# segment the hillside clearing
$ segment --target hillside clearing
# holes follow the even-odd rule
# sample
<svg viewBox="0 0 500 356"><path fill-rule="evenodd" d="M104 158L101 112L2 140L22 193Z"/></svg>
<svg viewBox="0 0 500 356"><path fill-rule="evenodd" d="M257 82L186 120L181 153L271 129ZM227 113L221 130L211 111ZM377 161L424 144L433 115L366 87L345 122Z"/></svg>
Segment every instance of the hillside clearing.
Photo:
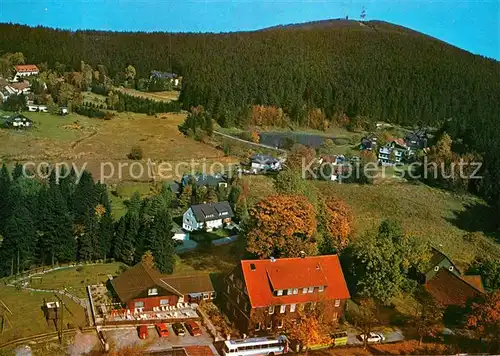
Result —
<svg viewBox="0 0 500 356"><path fill-rule="evenodd" d="M113 89L130 95L153 100L170 102L178 99L180 92L174 90L170 91L154 92L145 92L129 88L122 88L124 87L118 88L116 87Z"/></svg>
<svg viewBox="0 0 500 356"><path fill-rule="evenodd" d="M458 195L421 184L415 184L405 183L377 185L335 184L327 182L316 182L317 186L325 196L334 195L344 199L352 208L355 218L355 234L359 235L370 229L376 228L383 219L394 219L399 220L407 233L428 240L432 245L446 253L459 265L466 266L470 264L476 256L500 256L500 246L490 238L480 232L476 240L469 241L463 237L470 232L487 230L485 212L487 208L486 204L480 199L470 195ZM474 227L468 221L475 221ZM470 215L477 211L477 216Z"/></svg>
<svg viewBox="0 0 500 356"><path fill-rule="evenodd" d="M45 113L23 113L35 121L36 127L31 130L14 130L0 129L0 157L7 162L26 161L72 162L78 167L85 168L93 173L95 179L99 179L103 173L102 165L112 165L116 170L119 164L124 166L121 177L118 171L107 181L130 180L148 181L154 179L147 175L147 159L151 159L154 162L164 162L171 165L170 179L177 178L184 173L193 170L201 170L204 162L208 170L213 162L219 162L218 169L236 161L232 158L224 156L222 152L210 146L186 137L178 131L178 125L185 120L185 114L159 114L153 117L142 114L120 113L111 120L92 119L73 114L64 117ZM140 146L143 152L143 160L138 162L146 172L142 175L138 174L140 167L133 174L141 177L135 178L130 172L130 165L135 162L126 158L132 146Z"/></svg>

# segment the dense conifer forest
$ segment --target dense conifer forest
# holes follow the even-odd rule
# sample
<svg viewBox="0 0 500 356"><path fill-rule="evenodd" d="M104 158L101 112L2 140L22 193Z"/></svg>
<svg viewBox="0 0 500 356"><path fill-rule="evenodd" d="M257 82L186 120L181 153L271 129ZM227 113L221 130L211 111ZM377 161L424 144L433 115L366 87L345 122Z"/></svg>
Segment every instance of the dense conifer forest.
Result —
<svg viewBox="0 0 500 356"><path fill-rule="evenodd" d="M286 124L308 125L308 112L315 108L320 108L328 120L340 115L365 118L370 121L381 120L408 126L427 125L446 128L463 151L476 152L484 158L486 178L478 188L487 199L497 202L500 189L500 144L497 139L500 133L500 62L471 54L430 37L395 25L376 21L363 22L339 20L302 25L285 26L250 32L214 34L152 33L124 33L89 31L74 32L5 24L0 25L0 55L7 52L21 52L34 64L47 62L49 67L78 69L82 60L96 68L101 65L110 77L120 76L128 64L135 66L138 77L147 77L151 70L172 71L184 76L180 100L185 110L201 104L222 126L245 125L248 115L241 114L250 103L282 108L290 120Z"/></svg>

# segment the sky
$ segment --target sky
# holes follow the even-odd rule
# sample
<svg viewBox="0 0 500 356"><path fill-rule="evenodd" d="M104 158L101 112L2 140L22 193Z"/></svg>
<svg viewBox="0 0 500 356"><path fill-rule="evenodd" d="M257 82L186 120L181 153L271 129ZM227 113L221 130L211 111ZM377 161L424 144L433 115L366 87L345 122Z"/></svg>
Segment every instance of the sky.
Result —
<svg viewBox="0 0 500 356"><path fill-rule="evenodd" d="M474 53L500 60L500 0L315 0L176 0L0 0L0 22L8 22L68 29L92 29L122 31L220 32L226 32L244 30L253 30L278 25L336 18L359 19L362 7L366 7L366 20L383 20L414 29Z"/></svg>

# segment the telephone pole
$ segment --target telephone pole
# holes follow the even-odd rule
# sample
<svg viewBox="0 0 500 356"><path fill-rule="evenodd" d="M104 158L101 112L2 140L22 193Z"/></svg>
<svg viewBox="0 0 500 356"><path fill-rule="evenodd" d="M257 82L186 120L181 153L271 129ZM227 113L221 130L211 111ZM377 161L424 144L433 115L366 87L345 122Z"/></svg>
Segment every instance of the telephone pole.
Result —
<svg viewBox="0 0 500 356"><path fill-rule="evenodd" d="M57 309L60 310L60 324L58 330L58 337L61 345L63 342L63 325L64 303L62 298L56 294L54 294L57 299L59 300L60 305L61 306ZM59 316L59 311L57 314L58 318Z"/></svg>

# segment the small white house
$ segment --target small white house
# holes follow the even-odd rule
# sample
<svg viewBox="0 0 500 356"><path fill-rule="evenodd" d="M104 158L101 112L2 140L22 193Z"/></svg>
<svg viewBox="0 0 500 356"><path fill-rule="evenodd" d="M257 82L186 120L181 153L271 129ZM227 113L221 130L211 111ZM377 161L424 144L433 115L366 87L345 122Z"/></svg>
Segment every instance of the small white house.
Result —
<svg viewBox="0 0 500 356"><path fill-rule="evenodd" d="M15 82L19 82L17 81L21 80L26 77L39 74L39 68L35 65L18 65L16 66L15 67L15 71L16 73L13 80Z"/></svg>
<svg viewBox="0 0 500 356"><path fill-rule="evenodd" d="M250 158L251 164L251 168L258 171L263 170L280 170L282 165L281 161L271 156L263 154L255 154Z"/></svg>
<svg viewBox="0 0 500 356"><path fill-rule="evenodd" d="M227 201L215 203L201 204L191 206L183 215L183 230L190 231L202 230L211 231L214 229L220 228L224 226L224 224L230 223L234 214L229 203Z"/></svg>
<svg viewBox="0 0 500 356"><path fill-rule="evenodd" d="M5 124L7 127L18 128L29 128L33 126L33 121L23 115L19 114L16 114L8 118Z"/></svg>
<svg viewBox="0 0 500 356"><path fill-rule="evenodd" d="M48 107L45 105L41 105L29 104L27 107L29 112L42 112L47 113L48 111Z"/></svg>

